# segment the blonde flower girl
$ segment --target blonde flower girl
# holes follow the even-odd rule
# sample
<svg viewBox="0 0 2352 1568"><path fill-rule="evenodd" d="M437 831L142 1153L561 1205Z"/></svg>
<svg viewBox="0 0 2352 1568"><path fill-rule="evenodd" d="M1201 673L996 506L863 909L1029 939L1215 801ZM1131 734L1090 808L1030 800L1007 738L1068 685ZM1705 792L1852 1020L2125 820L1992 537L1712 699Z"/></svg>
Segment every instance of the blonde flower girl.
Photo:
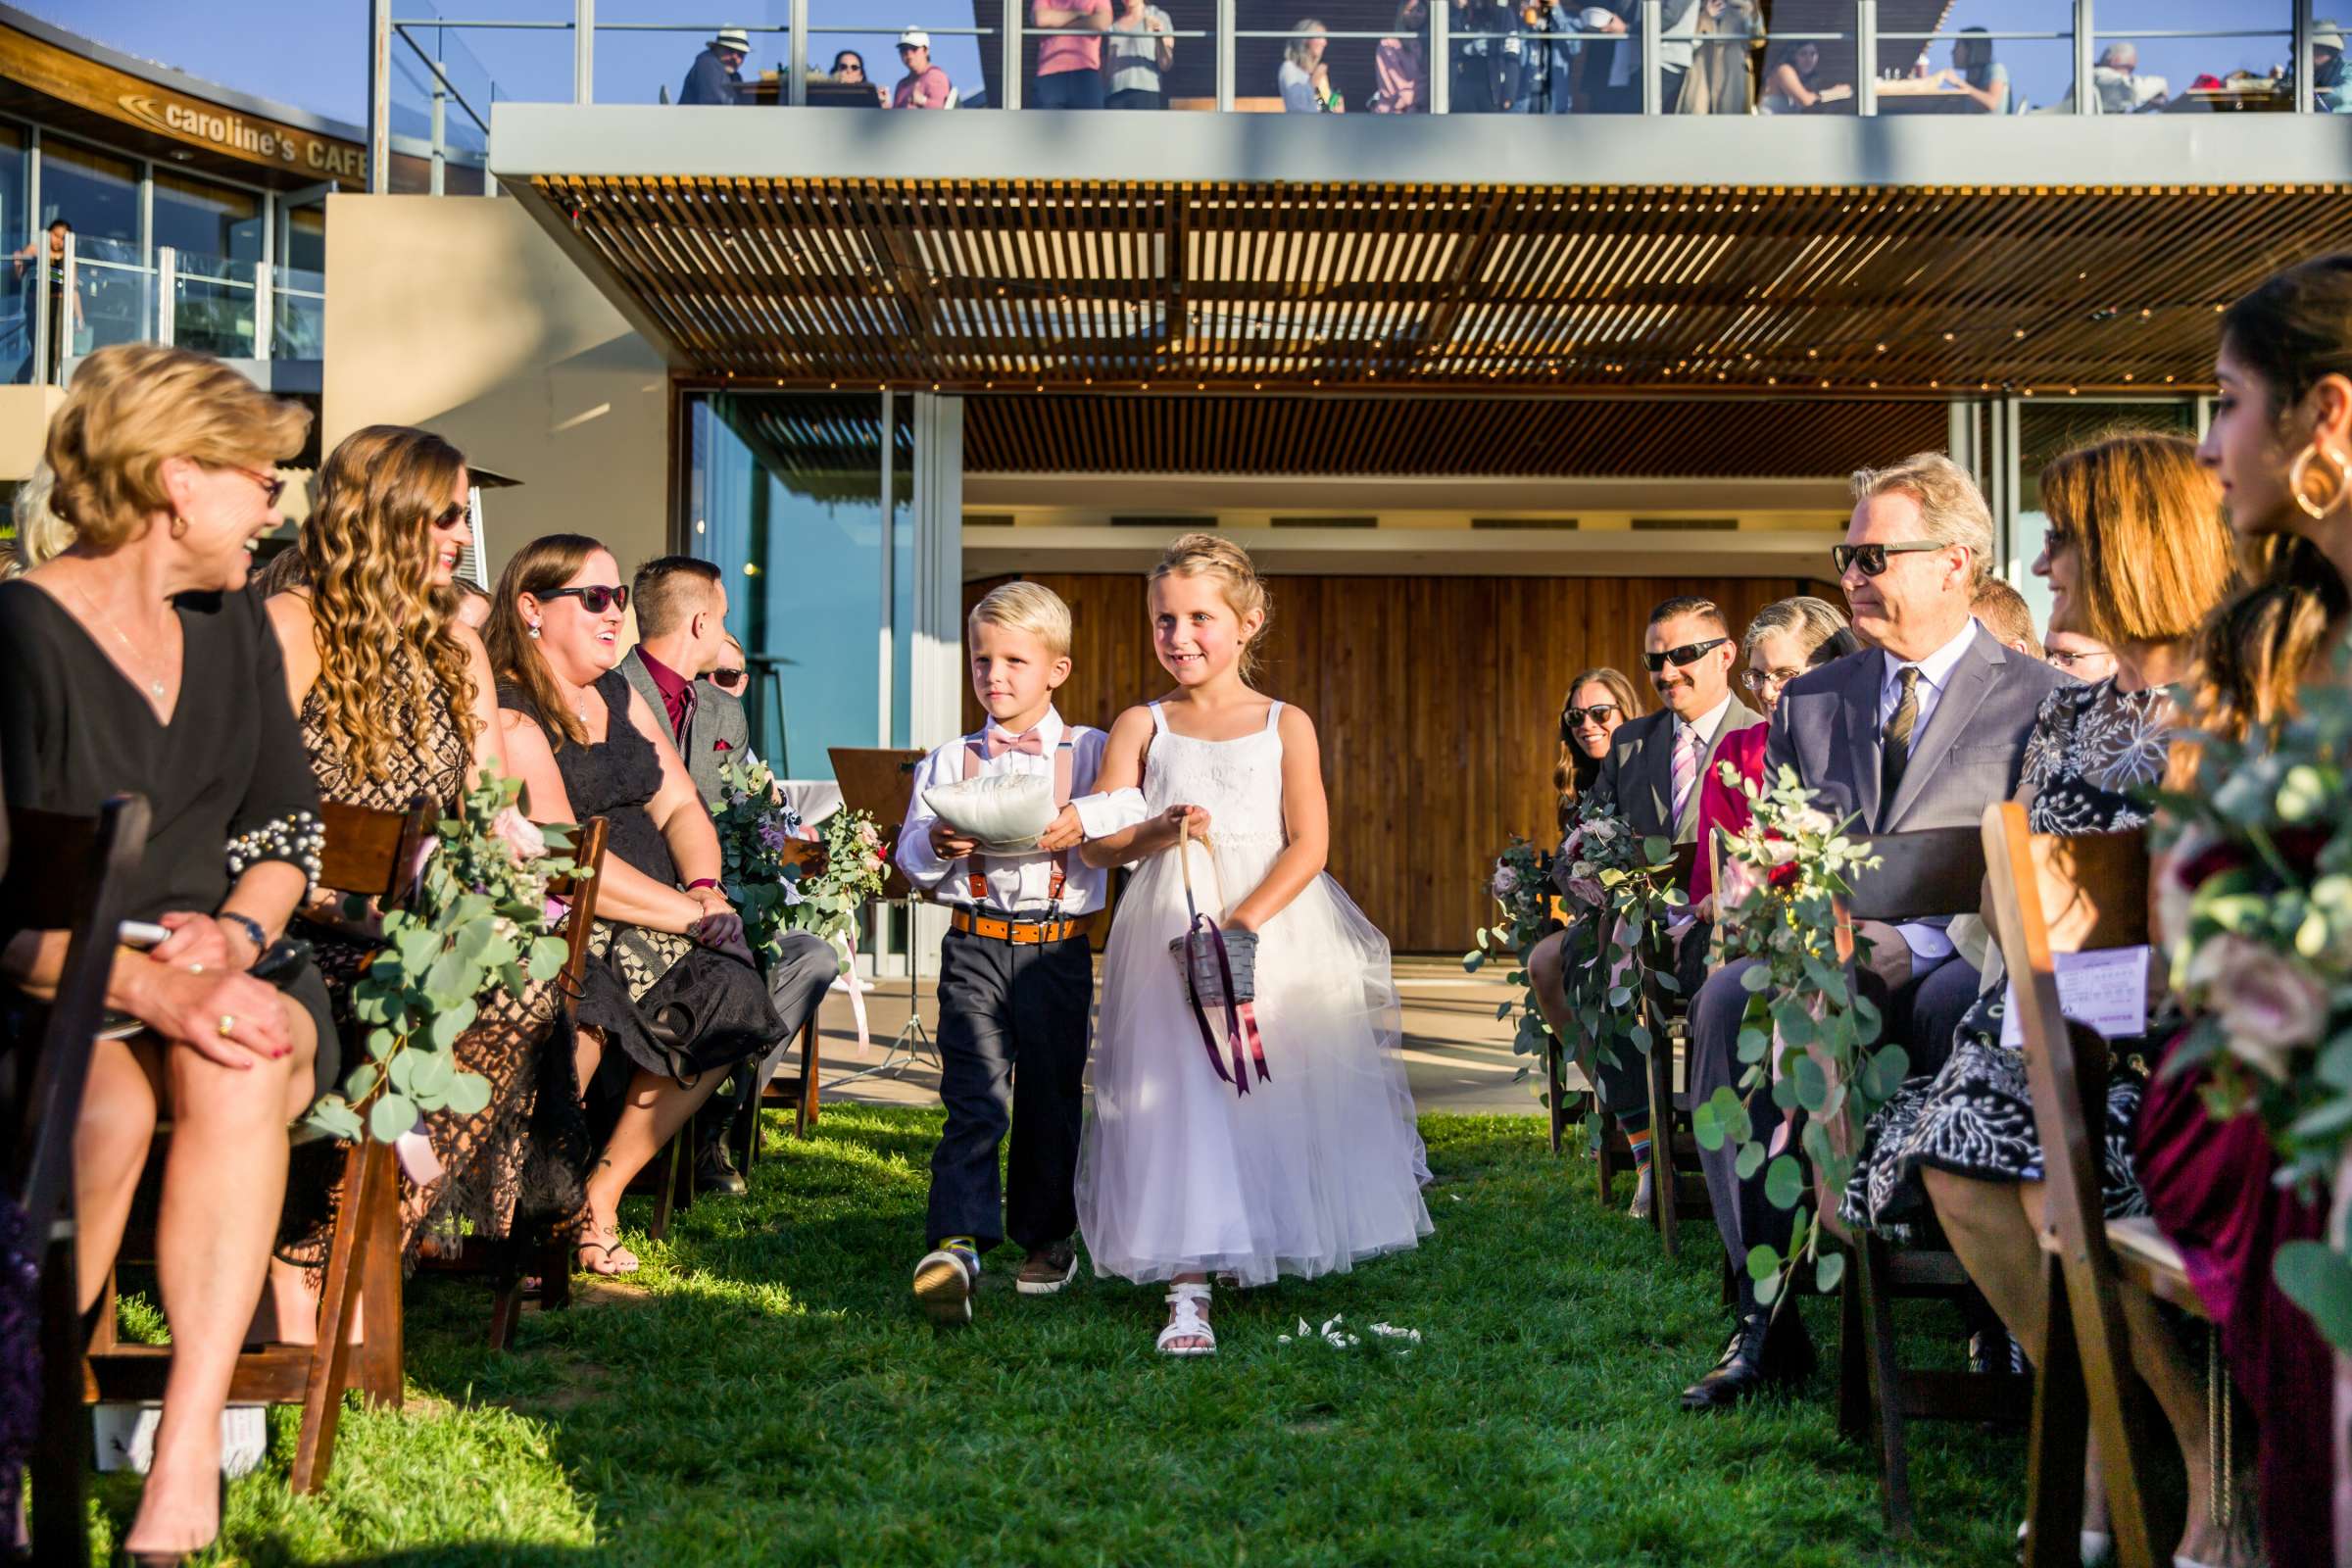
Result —
<svg viewBox="0 0 2352 1568"><path fill-rule="evenodd" d="M1143 787L1152 814L1140 825L1084 846L1090 864L1142 863L1119 904L1105 961L1091 1113L1083 1133L1077 1188L1081 1231L1098 1274L1170 1285L1159 1350L1180 1356L1212 1353L1209 1276L1227 1273L1245 1287L1348 1269L1359 1258L1412 1247L1433 1228L1418 1189L1427 1172L1399 1051L1398 1006L1386 941L1325 871L1329 825L1315 729L1305 712L1252 690L1246 678L1270 601L1246 553L1226 540L1195 534L1175 541L1150 578L1154 652L1177 685L1163 700L1124 711L1110 730L1098 788ZM1255 1013L1267 1071L1240 1093L1208 1052L1170 947L1189 927L1180 827L1196 901L1228 931L1257 933Z"/></svg>

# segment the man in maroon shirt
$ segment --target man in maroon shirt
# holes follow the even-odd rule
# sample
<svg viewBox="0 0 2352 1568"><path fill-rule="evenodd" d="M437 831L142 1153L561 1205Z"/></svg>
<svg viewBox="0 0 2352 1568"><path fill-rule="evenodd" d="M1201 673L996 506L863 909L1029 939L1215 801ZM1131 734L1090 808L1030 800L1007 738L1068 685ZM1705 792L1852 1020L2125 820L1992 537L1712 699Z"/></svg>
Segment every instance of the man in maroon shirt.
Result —
<svg viewBox="0 0 2352 1568"><path fill-rule="evenodd" d="M904 31L896 47L906 74L895 88L891 105L895 109L918 109L941 110L953 107L954 91L948 74L932 62L928 32L918 27L910 27Z"/></svg>

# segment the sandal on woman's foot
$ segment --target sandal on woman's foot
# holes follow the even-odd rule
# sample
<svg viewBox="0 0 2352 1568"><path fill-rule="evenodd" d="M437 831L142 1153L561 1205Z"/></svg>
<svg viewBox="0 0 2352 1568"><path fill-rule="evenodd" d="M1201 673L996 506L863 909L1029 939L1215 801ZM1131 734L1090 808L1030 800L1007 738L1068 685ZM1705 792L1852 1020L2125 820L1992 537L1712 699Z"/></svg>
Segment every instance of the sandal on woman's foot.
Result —
<svg viewBox="0 0 2352 1568"><path fill-rule="evenodd" d="M612 1234L610 1241L580 1241L575 1248L574 1272L599 1277L616 1277L630 1275L639 1271L642 1261L620 1243L616 1234Z"/></svg>
<svg viewBox="0 0 2352 1568"><path fill-rule="evenodd" d="M1159 1353L1175 1356L1197 1356L1212 1354L1215 1350L1215 1337L1202 1309L1211 1297L1211 1287L1203 1282L1178 1282L1172 1284L1165 1298L1170 1310L1169 1321L1156 1337L1155 1348ZM1189 1339L1200 1343L1179 1346L1172 1342Z"/></svg>

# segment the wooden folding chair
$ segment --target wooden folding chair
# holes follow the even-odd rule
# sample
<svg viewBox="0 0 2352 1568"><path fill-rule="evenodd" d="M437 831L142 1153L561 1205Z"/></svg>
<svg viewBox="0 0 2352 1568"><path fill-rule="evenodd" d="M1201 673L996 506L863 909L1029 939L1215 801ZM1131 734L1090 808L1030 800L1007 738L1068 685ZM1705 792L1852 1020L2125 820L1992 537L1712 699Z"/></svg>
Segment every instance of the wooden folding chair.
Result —
<svg viewBox="0 0 2352 1568"><path fill-rule="evenodd" d="M1944 1299L1974 1310L1980 1322L1991 1317L1957 1255L1945 1248L1924 1245L1892 1246L1882 1236L1864 1231L1847 1248L1848 1262L1840 1288L1838 1413L1841 1433L1876 1449L1879 1457L1884 1516L1891 1532L1908 1536L1913 1519L1905 1435L1908 1422L1919 1420L2023 1422L2033 1380L2021 1374L1953 1372L1902 1366L1891 1313L1894 1299ZM1869 844L1884 863L1875 871L1854 875L1851 901L1838 901L1838 951L1841 961L1852 963L1852 925L1863 919L1890 924L1979 910L1985 868L1982 838L1976 829L1954 828L1874 835Z"/></svg>
<svg viewBox="0 0 2352 1568"><path fill-rule="evenodd" d="M87 863L72 885L42 884L23 891L48 898L71 931L67 953L41 1040L24 1062L29 1089L11 1100L14 1150L7 1178L23 1213L26 1246L38 1256L39 1343L42 1360L40 1424L28 1473L32 1511L29 1545L34 1559L49 1565L86 1562L85 1477L93 1447L91 1422L82 1398L76 1236L73 1200L73 1152L95 1038L100 1030L129 882L143 853L151 812L143 796L115 797L103 806L88 840ZM13 1548L24 1544L16 1508L0 1521L0 1537ZM9 813L11 833L46 830L33 812ZM55 919L16 902L10 888L16 918Z"/></svg>
<svg viewBox="0 0 2352 1568"><path fill-rule="evenodd" d="M1644 1062L1645 1087L1650 1115L1650 1152L1653 1174L1653 1220L1664 1250L1670 1257L1678 1252L1680 1220L1685 1213L1703 1218L1712 1212L1694 1135L1690 1134L1689 1096L1676 1090L1676 1064L1687 1055L1689 997L1655 984L1656 974L1675 971L1672 954L1654 931L1644 935L1640 959L1643 979L1642 1003L1653 1043ZM1674 881L1688 890L1699 851L1693 844L1676 847Z"/></svg>
<svg viewBox="0 0 2352 1568"><path fill-rule="evenodd" d="M2148 940L2148 850L2141 832L2064 838L2031 834L2024 808L2012 804L1988 808L1983 827L2002 948L2019 1006L2036 1131L2042 1146L2047 1225L2042 1240L2046 1336L2034 1413L2027 1563L2032 1568L2074 1563L2079 1547L2086 1440L2096 1431L2118 1559L2127 1568L2165 1565L2180 1521L2155 1485L2165 1429L2151 1395L2133 1369L2123 1306L2124 1291L2139 1291L2202 1318L2208 1316L2174 1249L2147 1219L2105 1219L2100 1157L2087 1107L2103 1104L2109 1061L2105 1042L2063 1016L2056 979L2057 955L2139 945Z"/></svg>
<svg viewBox="0 0 2352 1568"><path fill-rule="evenodd" d="M229 1403L302 1404L304 1411L288 1484L297 1494L317 1491L329 1473L345 1389L358 1388L371 1404L398 1407L403 1397L404 1336L398 1170L392 1149L369 1139L346 1146L314 1343L273 1344L242 1351L232 1376ZM375 899L387 910L408 901L436 812L419 797L404 813L323 804L320 886ZM114 1279L110 1270L86 1355L85 1397L92 1402L138 1402L160 1399L170 1371L171 1347L122 1344L117 1333ZM146 1187L158 1187L170 1134L169 1124L161 1126L149 1157ZM125 1234L124 1255L140 1256L153 1232ZM318 1134L296 1131L297 1145L318 1141ZM354 1317L362 1317L365 1333L354 1343ZM347 1040L347 1054L361 1046Z"/></svg>

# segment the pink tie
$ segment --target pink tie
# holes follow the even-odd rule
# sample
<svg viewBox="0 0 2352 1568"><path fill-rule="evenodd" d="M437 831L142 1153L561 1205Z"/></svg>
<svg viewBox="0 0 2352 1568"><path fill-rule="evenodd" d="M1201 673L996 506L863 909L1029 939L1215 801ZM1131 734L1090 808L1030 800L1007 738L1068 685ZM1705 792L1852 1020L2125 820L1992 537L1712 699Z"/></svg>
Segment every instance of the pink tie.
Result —
<svg viewBox="0 0 2352 1568"><path fill-rule="evenodd" d="M1694 732L1690 725L1676 721L1674 748L1672 760L1672 823L1678 827L1697 776L1697 760Z"/></svg>
<svg viewBox="0 0 2352 1568"><path fill-rule="evenodd" d="M1018 736L1014 736L993 724L986 729L984 736L988 755L992 760L1008 752L1018 752L1040 757L1045 756L1046 746L1040 731L1034 728Z"/></svg>

